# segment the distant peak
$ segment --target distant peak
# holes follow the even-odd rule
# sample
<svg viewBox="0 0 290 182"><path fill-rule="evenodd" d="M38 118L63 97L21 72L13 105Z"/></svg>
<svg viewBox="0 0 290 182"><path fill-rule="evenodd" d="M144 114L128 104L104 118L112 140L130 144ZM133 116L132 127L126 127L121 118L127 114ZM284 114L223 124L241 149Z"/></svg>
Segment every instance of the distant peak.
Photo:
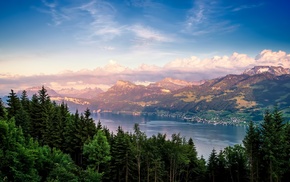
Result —
<svg viewBox="0 0 290 182"><path fill-rule="evenodd" d="M175 79L167 77L162 80L156 83L172 83L172 84L185 86L192 85L188 82L183 80Z"/></svg>
<svg viewBox="0 0 290 182"><path fill-rule="evenodd" d="M266 73L270 73L274 75L279 76L285 74L290 74L290 69L288 68L284 68L281 66L256 66L254 67L246 70L242 73L245 74L250 75L250 76L258 74Z"/></svg>
<svg viewBox="0 0 290 182"><path fill-rule="evenodd" d="M120 86L129 85L136 85L131 82L122 80L118 80L116 83L116 85Z"/></svg>

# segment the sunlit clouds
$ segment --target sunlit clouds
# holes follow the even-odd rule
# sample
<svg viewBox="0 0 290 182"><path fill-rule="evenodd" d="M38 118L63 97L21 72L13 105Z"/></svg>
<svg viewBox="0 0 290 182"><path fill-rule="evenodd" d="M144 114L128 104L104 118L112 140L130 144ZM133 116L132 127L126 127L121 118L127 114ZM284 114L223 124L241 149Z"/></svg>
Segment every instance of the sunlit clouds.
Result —
<svg viewBox="0 0 290 182"><path fill-rule="evenodd" d="M227 74L241 74L246 69L261 65L278 66L282 66L286 68L290 68L290 55L282 51L274 52L270 50L264 50L254 58L245 54L235 53L229 56L216 56L209 58L201 59L195 56L189 58L177 59L170 62L162 66L159 66L143 64L135 68L130 68L119 64L115 61L111 60L108 64L102 67L98 67L93 69L84 69L77 71L68 71L53 75L36 75L30 76L10 75L0 74L1 87L0 90L6 90L11 88L18 89L24 89L33 86L45 85L54 89L59 90L63 88L73 88L77 89L92 88L99 88L106 90L119 80L124 80L133 82L133 83L146 85L169 77L171 78L185 80L191 82L199 81L224 76Z"/></svg>

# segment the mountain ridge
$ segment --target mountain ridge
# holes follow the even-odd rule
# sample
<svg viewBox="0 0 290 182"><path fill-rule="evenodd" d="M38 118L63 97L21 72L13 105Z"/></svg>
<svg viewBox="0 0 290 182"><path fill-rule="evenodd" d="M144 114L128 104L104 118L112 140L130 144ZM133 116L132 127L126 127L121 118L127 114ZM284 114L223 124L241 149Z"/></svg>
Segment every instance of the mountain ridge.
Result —
<svg viewBox="0 0 290 182"><path fill-rule="evenodd" d="M240 118L244 120L261 119L263 115L264 110L275 105L279 106L286 113L286 117L290 117L290 69L288 68L269 66L257 66L246 70L240 74L229 74L222 77L212 79L199 82L190 82L182 80L170 78L166 78L148 85L139 85L129 81L120 80L106 91L102 91L97 88L93 89L89 88L81 90L71 89L54 90L45 86L52 100L60 102L65 101L72 109L89 108L94 111L105 112L128 113L151 114L162 114L166 113L171 116L182 115L192 115L207 119L216 118ZM33 92L37 93L40 87L33 87L25 91L30 94Z"/></svg>
<svg viewBox="0 0 290 182"><path fill-rule="evenodd" d="M250 119L257 118L261 119L264 110L269 107L273 106L277 104L288 113L290 104L290 83L290 74L289 70L281 67L263 66L259 66L245 71L241 74L230 74L223 77L208 80L201 84L196 85L192 84L176 89L172 89L167 92L162 92L161 84L152 84L148 86L133 86L130 91L125 89L121 92L116 91L115 93L111 91L109 96L107 91L101 94L100 98L110 98L114 93L114 99L105 101L101 99L97 99L93 102L96 109L100 110L104 110L112 112L124 112L155 113L162 111L173 113L192 113L196 115L210 111L214 111L218 115L223 115L223 113L228 113L227 115L233 118L240 117Z"/></svg>

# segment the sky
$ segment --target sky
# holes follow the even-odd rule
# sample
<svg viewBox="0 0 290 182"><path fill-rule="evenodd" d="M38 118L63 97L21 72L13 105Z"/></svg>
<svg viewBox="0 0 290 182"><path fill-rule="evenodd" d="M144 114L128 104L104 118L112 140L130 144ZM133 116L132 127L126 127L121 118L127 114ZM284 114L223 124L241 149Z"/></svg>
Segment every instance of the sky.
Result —
<svg viewBox="0 0 290 182"><path fill-rule="evenodd" d="M259 65L268 65L290 67L290 13L288 0L180 0L0 0L0 91L14 89L25 89L26 87L44 85L57 89L73 87L79 89L90 87L98 87L106 89L117 81L123 79L138 83L146 84L168 77L190 81L209 79L231 73L240 74L244 69Z"/></svg>

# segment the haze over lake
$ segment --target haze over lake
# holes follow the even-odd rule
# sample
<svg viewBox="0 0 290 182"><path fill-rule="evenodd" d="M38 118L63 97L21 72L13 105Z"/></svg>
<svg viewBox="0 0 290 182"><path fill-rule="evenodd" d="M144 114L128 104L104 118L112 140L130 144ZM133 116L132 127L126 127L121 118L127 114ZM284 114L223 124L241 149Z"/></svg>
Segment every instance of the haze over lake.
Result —
<svg viewBox="0 0 290 182"><path fill-rule="evenodd" d="M241 144L246 132L246 126L236 126L216 125L200 123L187 122L180 119L170 118L164 118L139 116L123 115L105 113L103 114L93 114L92 117L96 120L96 124L99 119L103 126L107 126L110 131L116 133L118 126L122 127L124 131L133 132L133 127L135 123L139 124L141 130L149 137L153 135L157 135L159 133L166 134L168 139L171 139L171 135L175 133L179 133L188 140L190 137L193 139L199 156L203 155L206 160L214 147L218 151L228 146L231 146L237 144Z"/></svg>

